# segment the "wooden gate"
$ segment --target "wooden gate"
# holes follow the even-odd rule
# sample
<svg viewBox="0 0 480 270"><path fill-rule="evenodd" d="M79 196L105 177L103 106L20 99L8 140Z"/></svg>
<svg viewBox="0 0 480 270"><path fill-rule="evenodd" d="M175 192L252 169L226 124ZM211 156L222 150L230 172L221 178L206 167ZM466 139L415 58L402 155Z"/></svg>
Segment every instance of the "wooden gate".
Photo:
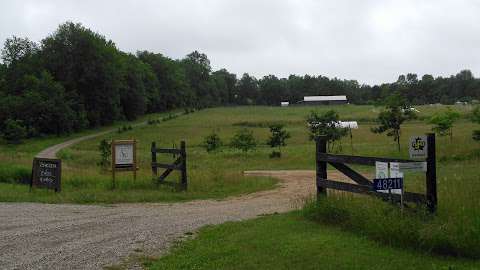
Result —
<svg viewBox="0 0 480 270"><path fill-rule="evenodd" d="M186 145L185 141L181 141L181 145L180 149L174 148L157 148L155 142L152 142L151 149L152 159L151 166L154 179L159 184L169 184L165 180L168 175L174 170L179 170L181 173L181 181L180 185L183 190L187 190L187 175L186 158L187 160L186 151ZM172 154L175 158L178 154L178 156L172 164L158 163L157 160L157 153ZM158 175L158 168L162 168L166 169L159 177Z"/></svg>
<svg viewBox="0 0 480 270"><path fill-rule="evenodd" d="M338 155L327 153L327 141L326 137L320 136L316 141L316 177L317 195L326 194L326 189L332 189L375 196L385 199L390 199L396 202L400 202L402 197L398 194L389 194L374 191L372 187L373 183L368 179L359 173L350 168L345 164L353 164L375 166L375 161L386 162L411 163L426 161L427 165L426 176L426 194L422 194L410 192L403 192L403 202L411 202L419 204L426 204L430 212L435 212L437 205L436 170L435 145L435 134L427 134L428 152L428 156L425 161L389 158L343 155ZM329 180L327 173L327 164L329 164L358 184L347 183Z"/></svg>

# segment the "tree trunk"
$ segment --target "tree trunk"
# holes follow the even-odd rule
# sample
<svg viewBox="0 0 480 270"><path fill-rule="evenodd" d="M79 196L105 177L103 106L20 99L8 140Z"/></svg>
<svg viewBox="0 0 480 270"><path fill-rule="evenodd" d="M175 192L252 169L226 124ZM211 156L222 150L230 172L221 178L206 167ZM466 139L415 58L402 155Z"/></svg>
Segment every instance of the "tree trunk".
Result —
<svg viewBox="0 0 480 270"><path fill-rule="evenodd" d="M397 139L398 151L401 152L400 138L400 134L401 133L397 132Z"/></svg>

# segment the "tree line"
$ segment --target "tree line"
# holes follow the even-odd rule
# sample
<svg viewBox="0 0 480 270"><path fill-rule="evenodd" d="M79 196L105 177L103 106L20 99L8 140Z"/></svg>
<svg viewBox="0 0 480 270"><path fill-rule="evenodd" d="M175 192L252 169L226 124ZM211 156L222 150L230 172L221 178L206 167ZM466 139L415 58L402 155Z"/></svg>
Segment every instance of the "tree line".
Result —
<svg viewBox="0 0 480 270"><path fill-rule="evenodd" d="M356 80L344 80L322 76L291 75L287 78L281 78L271 75L258 79L246 73L239 78L225 69L213 71L207 55L195 51L180 59L172 59L159 53L140 51L135 54L121 52L112 41L78 23L68 22L60 25L56 31L37 43L25 38L13 37L6 40L1 53L0 74L0 132L7 137L33 137L48 134L65 134L86 128L107 125L117 120L133 120L146 113L158 112L180 108L198 109L223 105L278 105L282 101L296 102L307 95L347 95L350 102L356 104L380 103L397 92L413 104L436 103L450 104L459 101L480 100L480 79L476 79L468 69L447 78L425 75L420 79L414 74L401 75L396 82L372 86L359 84Z"/></svg>

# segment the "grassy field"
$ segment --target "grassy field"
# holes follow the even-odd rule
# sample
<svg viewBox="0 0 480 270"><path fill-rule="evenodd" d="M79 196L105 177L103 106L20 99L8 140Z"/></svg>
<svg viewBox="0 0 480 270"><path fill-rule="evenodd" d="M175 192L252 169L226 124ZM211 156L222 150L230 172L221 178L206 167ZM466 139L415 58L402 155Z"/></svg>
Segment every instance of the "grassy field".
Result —
<svg viewBox="0 0 480 270"><path fill-rule="evenodd" d="M333 227L320 224L304 219L301 213L295 212L288 214L270 216L248 221L222 224L201 229L195 239L180 243L168 255L157 260L146 259L144 263L148 269L239 269L377 269L480 269L480 262L474 261L433 256L420 252L388 247L369 240L364 237L342 231Z"/></svg>
<svg viewBox="0 0 480 270"><path fill-rule="evenodd" d="M381 108L370 106L343 105L326 107L239 107L207 109L154 125L140 126L123 133L113 133L83 142L62 151L58 154L64 163L63 191L57 195L50 191L37 189L31 192L26 186L0 182L0 201L33 201L53 203L99 203L177 201L205 198L219 198L271 188L275 186L275 179L243 177L242 171L261 169L314 169L314 143L308 140L304 118L313 109L320 110L335 109L343 120L359 120L360 128L353 131L352 146L349 138L344 139L338 152L348 154L408 158L406 142L411 135L429 132L431 127L423 121L437 111L446 110L446 106L419 106L419 120L406 123L402 129L402 151L398 152L392 139L382 134L372 134L370 128L374 126L374 120ZM376 200L345 196L338 198L331 197L323 203L306 205L304 218L322 224L330 224L391 246L406 247L414 250L474 258L480 257L480 179L477 172L480 161L480 144L472 140L471 131L480 128L467 120L471 107L454 105L453 110L459 111L462 116L454 128L453 141L446 137L437 137L438 177L438 213L434 216L426 215L421 208L414 214L402 214L396 209L386 208L385 204ZM170 147L174 143L178 145L183 138L187 143L189 180L189 191L177 192L166 186L158 187L153 183L150 168L150 143L155 140L158 146ZM120 173L117 183L117 189L112 190L110 173L102 170L96 165L99 160L98 145L101 139L124 139L135 138L139 141L140 174L134 183L130 173ZM49 138L30 141L20 146L1 146L0 179L19 171L28 174L33 155L44 147L62 141L63 138ZM207 153L202 146L204 137L215 130L226 144L236 131L246 127L251 129L260 144L254 152L245 153L226 147L215 153ZM292 136L280 159L269 159L270 148L264 144L269 134L268 125L275 122L283 122ZM425 192L424 176L420 173L408 173L404 184L407 191ZM365 173L374 173L373 167L358 167ZM172 156L164 155L163 161L171 161ZM156 115L148 118L157 119L162 116ZM175 176L170 181L177 181Z"/></svg>
<svg viewBox="0 0 480 270"><path fill-rule="evenodd" d="M314 169L314 143L308 140L305 123L305 117L312 109L325 110L327 107L259 107L239 107L207 109L153 125L139 126L130 131L122 133L113 133L83 142L61 151L59 155L63 162L63 190L60 194L38 189L30 192L27 186L2 183L0 185L0 201L24 201L90 203L173 201L203 198L216 198L270 188L276 184L273 179L243 177L242 171L260 169ZM464 198L478 192L478 187L470 184L479 180L474 173L480 154L479 145L470 138L474 125L465 119L472 108L465 106L458 106L453 108L461 113L462 118L454 129L454 140L451 144L448 138L442 137L438 138L438 143L440 195L457 197L460 192ZM402 131L402 152L398 152L391 138L370 132L374 120L381 108L370 106L341 105L328 107L338 111L342 119L360 120L360 128L353 131L353 148L348 138L343 140L341 153L380 156L407 157L406 141L410 135L428 132L430 128L421 121L410 122L405 125ZM176 192L168 187L156 187L152 181L150 165L150 143L155 140L158 146L170 147L174 144L179 145L180 140L186 140L188 156L189 186L188 192ZM134 138L138 140L140 170L137 179L134 183L130 172L118 174L118 183L116 191L111 191L111 174L97 166L100 156L97 149L101 139L125 139ZM47 138L31 140L20 146L0 146L0 182L13 174L29 175L32 157L43 148L62 141L68 138ZM236 131L246 127L252 129L256 138L260 144L254 152L245 153L225 147L218 153L207 153L202 146L204 137L213 131L217 132L226 145ZM283 148L283 158L271 160L268 156L271 150L265 143L269 134L268 125L274 122L283 122L292 136L288 141L288 146ZM409 175L408 190L423 192L424 187L422 175ZM419 118L426 118L436 111L446 110L446 106L419 106ZM169 161L173 158L168 155L159 155L159 161ZM440 200L440 204L447 201L446 207L450 207L456 199ZM153 119L160 119L163 115L152 115L140 120ZM469 184L459 185L450 185L454 180ZM366 167L362 171L373 172L374 168ZM79 136L93 131L89 131L69 137ZM178 181L175 174L171 181Z"/></svg>

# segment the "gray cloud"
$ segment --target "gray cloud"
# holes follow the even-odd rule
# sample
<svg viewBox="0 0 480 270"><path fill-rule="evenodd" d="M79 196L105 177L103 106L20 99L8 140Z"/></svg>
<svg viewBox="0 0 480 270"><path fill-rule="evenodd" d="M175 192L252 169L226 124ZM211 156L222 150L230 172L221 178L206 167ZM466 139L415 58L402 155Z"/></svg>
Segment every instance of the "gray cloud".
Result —
<svg viewBox="0 0 480 270"><path fill-rule="evenodd" d="M435 76L455 74L461 69L470 69L475 73L480 73L480 15L480 3L474 0L400 1L357 1L353 0L323 1L306 0L302 1L204 0L178 0L174 1L134 0L121 1L25 0L14 1L0 0L0 42L13 35L26 36L37 42L54 31L59 24L68 20L81 23L115 41L120 49L131 52L145 49L161 53L174 58L180 58L196 49L208 54L214 69L224 67L240 76L245 71L258 77L270 74L284 77L290 74L308 74L359 80L359 82L369 84L394 81L400 73L414 72L420 75L427 73Z"/></svg>

